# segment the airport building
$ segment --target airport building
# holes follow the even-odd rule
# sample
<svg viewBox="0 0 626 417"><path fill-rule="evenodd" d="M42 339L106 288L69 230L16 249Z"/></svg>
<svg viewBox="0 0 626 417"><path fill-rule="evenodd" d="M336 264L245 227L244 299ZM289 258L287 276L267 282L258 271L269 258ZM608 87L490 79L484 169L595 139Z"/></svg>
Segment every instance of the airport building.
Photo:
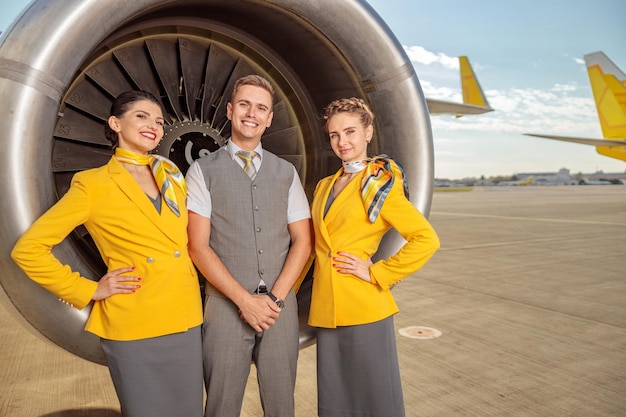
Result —
<svg viewBox="0 0 626 417"><path fill-rule="evenodd" d="M458 180L439 179L435 179L434 188L484 186L545 186L568 185L626 185L626 172L616 173L606 173L599 171L589 174L578 173L576 174L571 174L569 169L565 168L561 168L558 172L526 172L514 174L510 176L501 176L485 178L466 178Z"/></svg>
<svg viewBox="0 0 626 417"><path fill-rule="evenodd" d="M527 173L519 173L515 175L520 183L528 182L528 185L574 185L577 183L570 175L569 169L563 168L556 172L549 172Z"/></svg>

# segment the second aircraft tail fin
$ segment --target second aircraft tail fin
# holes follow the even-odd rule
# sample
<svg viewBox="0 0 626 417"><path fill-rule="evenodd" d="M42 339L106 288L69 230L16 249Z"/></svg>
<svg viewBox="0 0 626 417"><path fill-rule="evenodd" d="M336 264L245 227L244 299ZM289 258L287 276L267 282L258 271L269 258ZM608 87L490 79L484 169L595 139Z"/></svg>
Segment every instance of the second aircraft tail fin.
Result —
<svg viewBox="0 0 626 417"><path fill-rule="evenodd" d="M463 102L466 104L490 108L490 106L476 76L471 66L467 56L459 56L462 91L463 95Z"/></svg>
<svg viewBox="0 0 626 417"><path fill-rule="evenodd" d="M450 114L459 117L466 115L482 114L493 111L488 102L480 86L467 57L463 56L459 57L463 99L463 103L426 98L430 114Z"/></svg>

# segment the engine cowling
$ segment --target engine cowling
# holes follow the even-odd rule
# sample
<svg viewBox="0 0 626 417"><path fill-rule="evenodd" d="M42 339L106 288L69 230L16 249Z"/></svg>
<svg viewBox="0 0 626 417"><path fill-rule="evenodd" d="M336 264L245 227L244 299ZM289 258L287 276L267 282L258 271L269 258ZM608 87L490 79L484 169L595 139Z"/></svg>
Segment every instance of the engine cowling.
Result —
<svg viewBox="0 0 626 417"><path fill-rule="evenodd" d="M140 88L158 96L167 112L166 135L156 152L173 159L184 171L194 159L219 148L229 139L229 123L224 114L231 84L243 74L258 73L269 79L277 90L273 124L263 137L263 146L295 164L310 198L317 180L336 171L339 166L317 117L325 104L339 97L360 96L368 102L376 115L375 136L369 151L391 155L404 166L410 186L411 199L418 209L428 215L432 196L433 168L432 136L429 117L419 81L406 54L387 26L365 1L229 0L143 0L128 2L100 0L66 0L57 2L35 1L0 38L0 124L3 128L0 185L2 191L0 228L1 250L0 298L25 326L70 352L94 362L105 363L97 337L82 330L90 310L89 306L78 312L27 278L8 256L17 238L67 190L73 173L107 163L111 153L102 130L112 99L122 91ZM99 278L106 270L86 229L79 226L54 252L58 258L86 276ZM299 295L302 347L314 343L314 333L306 324L311 287L305 284ZM402 243L401 237L391 233L383 240L378 258L393 253Z"/></svg>

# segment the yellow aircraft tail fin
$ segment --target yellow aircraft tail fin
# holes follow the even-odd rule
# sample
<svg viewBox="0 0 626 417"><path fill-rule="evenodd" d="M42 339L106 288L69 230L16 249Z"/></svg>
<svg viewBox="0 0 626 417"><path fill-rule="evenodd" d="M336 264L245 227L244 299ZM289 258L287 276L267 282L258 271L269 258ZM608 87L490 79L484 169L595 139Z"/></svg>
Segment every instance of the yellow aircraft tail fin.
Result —
<svg viewBox="0 0 626 417"><path fill-rule="evenodd" d="M468 104L485 107L490 107L488 102L467 57L468 56L460 56L459 59L460 65L461 81L463 97L463 103Z"/></svg>
<svg viewBox="0 0 626 417"><path fill-rule="evenodd" d="M626 76L603 52L596 52L591 54L585 55L585 60L603 135L606 138L622 138L626 137Z"/></svg>
<svg viewBox="0 0 626 417"><path fill-rule="evenodd" d="M470 115L481 114L493 111L488 102L480 86L467 57L459 56L460 64L461 83L463 98L463 103L454 102L443 100L427 98L426 100L430 114L449 114L458 117L465 115Z"/></svg>
<svg viewBox="0 0 626 417"><path fill-rule="evenodd" d="M603 135L603 139L527 133L525 135L594 146L598 154L621 160L626 162L626 75L603 52L599 51L584 56L601 128Z"/></svg>
<svg viewBox="0 0 626 417"><path fill-rule="evenodd" d="M609 139L626 139L626 75L602 52L595 52L584 56L601 127L604 138ZM608 148L596 147L599 154L619 159L626 160L626 151L624 147L614 147Z"/></svg>

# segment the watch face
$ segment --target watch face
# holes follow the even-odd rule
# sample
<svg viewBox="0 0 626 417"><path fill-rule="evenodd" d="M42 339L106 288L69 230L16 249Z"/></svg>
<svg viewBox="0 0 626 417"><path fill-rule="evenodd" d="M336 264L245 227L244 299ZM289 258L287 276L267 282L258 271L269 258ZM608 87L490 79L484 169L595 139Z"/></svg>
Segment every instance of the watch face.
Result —
<svg viewBox="0 0 626 417"><path fill-rule="evenodd" d="M275 296L271 291L268 294L268 295L281 309L284 308L284 301Z"/></svg>

